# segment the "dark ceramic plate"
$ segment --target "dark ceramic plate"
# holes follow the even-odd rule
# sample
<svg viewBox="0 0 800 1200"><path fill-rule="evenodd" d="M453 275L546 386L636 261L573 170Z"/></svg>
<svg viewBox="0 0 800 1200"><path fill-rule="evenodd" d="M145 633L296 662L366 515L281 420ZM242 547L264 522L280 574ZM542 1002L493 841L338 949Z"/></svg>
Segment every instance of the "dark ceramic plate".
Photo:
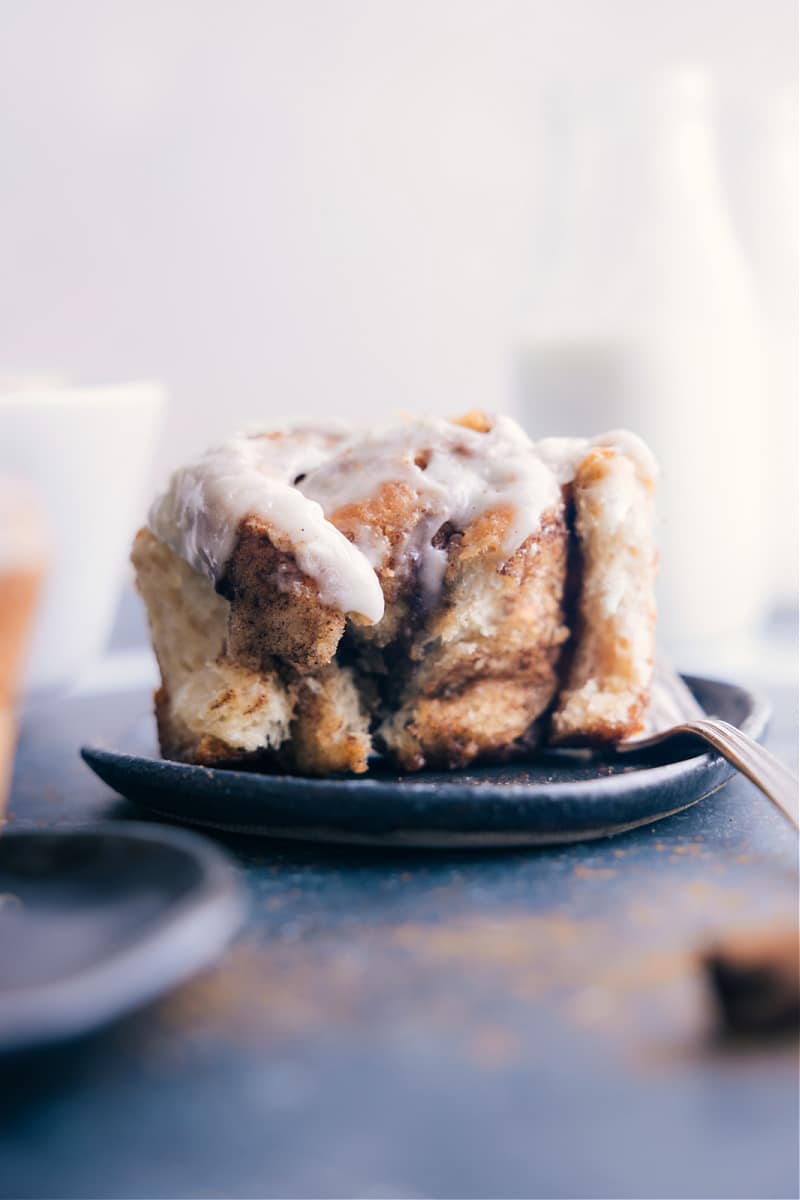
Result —
<svg viewBox="0 0 800 1200"><path fill-rule="evenodd" d="M377 760L365 776L316 779L191 766L150 757L154 751L151 721L132 738L127 753L87 747L81 751L85 762L110 786L135 803L159 815L202 826L263 835L330 842L435 847L539 845L608 836L670 815L713 793L730 778L734 770L715 752L700 752L696 739L676 740L653 750L621 759L547 753L529 762L402 775ZM764 733L768 716L767 704L738 686L691 677L685 679L708 714L723 717L757 739Z"/></svg>
<svg viewBox="0 0 800 1200"><path fill-rule="evenodd" d="M237 873L224 854L206 840L188 832L138 823L108 823L51 832L7 831L0 840L0 1051L21 1050L85 1034L161 995L214 961L240 924L245 909Z"/></svg>

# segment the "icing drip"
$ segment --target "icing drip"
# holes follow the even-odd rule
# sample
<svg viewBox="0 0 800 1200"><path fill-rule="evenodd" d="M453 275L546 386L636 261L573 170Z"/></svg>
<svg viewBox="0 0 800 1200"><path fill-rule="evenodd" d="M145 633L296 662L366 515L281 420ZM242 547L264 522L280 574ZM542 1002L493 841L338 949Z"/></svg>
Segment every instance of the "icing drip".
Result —
<svg viewBox="0 0 800 1200"><path fill-rule="evenodd" d="M233 550L239 524L248 515L265 521L277 545L294 553L300 570L317 581L322 602L343 612L355 612L376 623L383 614L383 594L374 571L363 555L326 517L321 507L294 486L294 480L319 464L335 445L330 436L307 431L281 436L234 437L196 462L175 472L165 493L156 500L148 517L152 531L196 570L218 581Z"/></svg>
<svg viewBox="0 0 800 1200"><path fill-rule="evenodd" d="M342 612L360 614L373 624L383 616L384 599L376 571L392 557L414 565L421 588L431 597L439 590L447 561L447 550L435 544L435 535L445 524L462 531L482 515L500 510L508 517L502 555L506 559L539 529L545 512L561 508L561 486L569 482L591 447L605 446L627 457L641 478L652 479L657 471L650 452L637 437L622 430L591 439L546 439L535 444L511 418L500 416L484 431L443 420L417 420L383 432L360 437L318 428L299 428L285 433L237 436L177 472L149 512L150 529L195 569L218 581L234 548L239 524L249 515L265 522L276 545L294 554L299 568L318 583L321 602ZM401 531L400 545L392 545L365 521L349 541L329 519L346 506L359 505L377 495L385 484L403 484L416 498L417 519Z"/></svg>
<svg viewBox="0 0 800 1200"><path fill-rule="evenodd" d="M538 457L534 444L512 419L500 416L489 432L480 432L442 420L415 421L384 434L369 435L351 443L307 476L300 486L305 494L318 501L327 515L376 494L384 483L401 483L417 496L420 518L405 534L395 558L407 558L417 567L422 588L431 595L439 589L447 561L447 551L432 544L436 534L446 523L462 531L481 515L504 508L511 516L502 553L507 558L538 528L545 510L560 507L560 490L552 470ZM355 544L376 567L388 558L389 546L377 544L372 530L364 525L357 535Z"/></svg>

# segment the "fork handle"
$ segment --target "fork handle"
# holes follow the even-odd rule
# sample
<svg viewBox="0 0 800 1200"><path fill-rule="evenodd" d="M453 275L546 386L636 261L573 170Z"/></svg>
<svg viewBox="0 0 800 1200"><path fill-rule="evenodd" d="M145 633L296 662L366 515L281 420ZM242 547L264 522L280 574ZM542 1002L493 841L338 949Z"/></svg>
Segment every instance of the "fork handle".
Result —
<svg viewBox="0 0 800 1200"><path fill-rule="evenodd" d="M760 744L727 722L720 719L703 718L682 723L677 729L698 735L713 746L722 756L757 786L792 826L798 831L798 780L796 776Z"/></svg>

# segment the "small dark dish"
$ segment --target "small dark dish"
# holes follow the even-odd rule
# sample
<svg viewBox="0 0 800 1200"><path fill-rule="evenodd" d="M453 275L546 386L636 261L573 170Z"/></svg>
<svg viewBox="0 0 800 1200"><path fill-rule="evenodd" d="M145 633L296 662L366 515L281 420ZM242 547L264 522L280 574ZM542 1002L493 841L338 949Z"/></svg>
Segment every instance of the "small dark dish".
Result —
<svg viewBox="0 0 800 1200"><path fill-rule="evenodd" d="M234 868L219 849L193 833L137 823L109 823L50 832L7 831L0 838L0 1051L18 1051L88 1033L158 997L213 962L238 928L244 913L243 893Z"/></svg>
<svg viewBox="0 0 800 1200"><path fill-rule="evenodd" d="M528 763L472 767L464 770L400 775L377 760L366 776L314 779L205 768L153 758L152 722L145 737L134 737L127 753L85 746L82 757L97 775L126 798L153 812L183 822L239 832L329 842L430 847L541 845L607 836L666 817L691 805L720 788L735 772L716 752L699 752L695 739L679 739L638 755L604 758L546 753ZM707 713L724 718L753 737L762 737L768 720L768 704L740 687L688 676L686 681Z"/></svg>

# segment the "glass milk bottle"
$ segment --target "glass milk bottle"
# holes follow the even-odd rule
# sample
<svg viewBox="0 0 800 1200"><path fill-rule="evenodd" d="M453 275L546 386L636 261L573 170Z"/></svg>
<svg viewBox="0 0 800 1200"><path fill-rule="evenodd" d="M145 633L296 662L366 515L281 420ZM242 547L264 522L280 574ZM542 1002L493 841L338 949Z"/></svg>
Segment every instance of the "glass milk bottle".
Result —
<svg viewBox="0 0 800 1200"><path fill-rule="evenodd" d="M670 73L645 92L613 93L583 101L583 111L574 112L561 185L559 248L536 286L537 295L516 348L517 413L532 436L588 434L623 425L647 439L660 461L660 626L662 642L674 651L712 636L753 629L764 611L764 529L771 516L764 503L766 420L761 332L751 281L726 208L715 156L710 81L702 71L685 69Z"/></svg>

